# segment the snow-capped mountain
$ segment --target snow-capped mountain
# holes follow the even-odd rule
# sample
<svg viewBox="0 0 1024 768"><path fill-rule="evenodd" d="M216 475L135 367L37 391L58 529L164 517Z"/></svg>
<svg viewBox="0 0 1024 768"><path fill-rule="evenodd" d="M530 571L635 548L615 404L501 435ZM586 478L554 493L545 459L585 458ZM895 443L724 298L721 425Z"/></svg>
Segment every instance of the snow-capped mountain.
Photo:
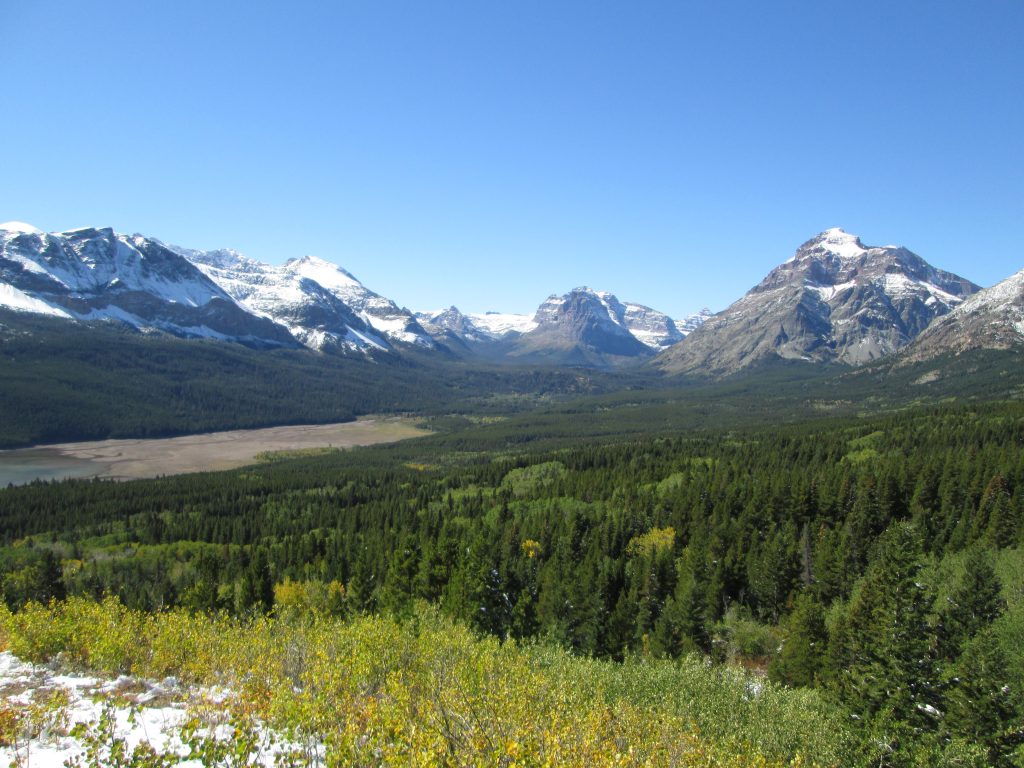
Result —
<svg viewBox="0 0 1024 768"><path fill-rule="evenodd" d="M514 346L517 339L536 328L537 324L532 315L493 312L464 314L455 305L446 309L416 313L416 317L432 337L452 351L483 357L495 362L501 362Z"/></svg>
<svg viewBox="0 0 1024 768"><path fill-rule="evenodd" d="M334 264L309 256L277 266L260 263L231 250L202 251L170 246L140 235L125 236L108 229L82 229L48 235L28 225L15 222L0 226L0 306L71 319L120 321L141 329L159 330L185 337L207 337L251 344L370 351L387 350L395 342L433 349L435 343L408 310L366 288L349 273Z"/></svg>
<svg viewBox="0 0 1024 768"><path fill-rule="evenodd" d="M506 354L511 358L584 365L614 365L650 356L653 349L637 338L629 327L630 323L650 340L657 337L658 327L653 310L632 305L653 314L647 317L642 310L630 312L614 295L580 287L562 296L552 295L540 305L533 318L536 327L512 340ZM664 331L678 333L672 321L660 313L655 314L668 321Z"/></svg>
<svg viewBox="0 0 1024 768"><path fill-rule="evenodd" d="M377 332L395 341L429 349L435 346L433 339L419 323L411 311L400 307L393 301L368 289L352 275L337 265L312 256L289 260L284 266L294 274L313 281L324 288L351 308Z"/></svg>
<svg viewBox="0 0 1024 768"><path fill-rule="evenodd" d="M452 340L463 343L490 342L501 336L497 334L493 334L490 330L477 325L471 317L463 313L453 305L446 309L427 312L414 312L416 318L422 327L434 338L440 340Z"/></svg>
<svg viewBox="0 0 1024 768"><path fill-rule="evenodd" d="M901 356L906 363L925 360L951 353L957 354L973 349L1006 349L1017 346L1024 346L1024 269L992 287L979 291L944 316L936 320L909 345Z"/></svg>
<svg viewBox="0 0 1024 768"><path fill-rule="evenodd" d="M232 249L201 251L169 246L176 252L185 257L241 305L256 315L268 318L284 326L302 344L313 349L335 349L368 351L388 349L389 344L346 304L318 283L297 273L292 262L282 266L272 266L247 258Z"/></svg>
<svg viewBox="0 0 1024 768"><path fill-rule="evenodd" d="M40 313L68 319L120 321L140 329L160 330L180 336L232 340L259 346L298 346L286 329L265 318L252 315L186 259L155 240L138 235L126 236L107 229L87 228L47 234L25 224L14 222L0 225L0 305L20 311Z"/></svg>
<svg viewBox="0 0 1024 768"><path fill-rule="evenodd" d="M450 345L454 342L491 359L530 360L602 365L642 358L674 344L686 336L668 315L641 304L621 301L613 294L582 287L563 295L550 295L532 315L491 312L465 315L454 306L444 310L417 313L417 317L434 338ZM693 324L703 321L697 316L691 316Z"/></svg>
<svg viewBox="0 0 1024 768"><path fill-rule="evenodd" d="M857 237L835 227L804 243L789 260L772 270L761 283L724 311L706 320L703 325L660 356L656 365L669 372L725 375L773 358L860 364L902 349L937 317L949 312L979 288L968 280L935 268L905 248L865 246Z"/></svg>
<svg viewBox="0 0 1024 768"><path fill-rule="evenodd" d="M675 324L680 333L685 337L704 324L704 322L715 314L710 309L705 307L698 312L689 315L682 319L675 320Z"/></svg>

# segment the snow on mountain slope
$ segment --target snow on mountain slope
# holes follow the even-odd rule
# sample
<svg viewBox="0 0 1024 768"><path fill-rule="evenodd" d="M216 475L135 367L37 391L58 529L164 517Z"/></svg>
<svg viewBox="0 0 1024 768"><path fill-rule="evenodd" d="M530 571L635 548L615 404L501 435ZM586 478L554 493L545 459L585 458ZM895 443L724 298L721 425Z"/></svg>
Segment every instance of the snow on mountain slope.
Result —
<svg viewBox="0 0 1024 768"><path fill-rule="evenodd" d="M503 313L492 311L482 313L473 313L468 316L476 326L496 337L512 333L527 333L535 329L537 325L533 315L525 314Z"/></svg>
<svg viewBox="0 0 1024 768"><path fill-rule="evenodd" d="M42 300L31 296L11 285L0 283L0 306L19 311L24 311L71 319L72 315L69 312L52 305Z"/></svg>
<svg viewBox="0 0 1024 768"><path fill-rule="evenodd" d="M667 371L722 376L773 358L852 364L863 363L902 349L937 317L948 312L979 288L968 280L935 268L905 248L865 246L857 237L836 228L824 231L802 245L792 257L771 271L762 282L724 311L712 317L661 356L655 364Z"/></svg>
<svg viewBox="0 0 1024 768"><path fill-rule="evenodd" d="M1024 345L1024 269L991 287L982 290L965 300L946 315L933 322L902 354L903 361L912 362L930 359L951 353L959 354L971 349L1004 349Z"/></svg>
<svg viewBox="0 0 1024 768"><path fill-rule="evenodd" d="M253 313L270 319L288 328L291 334L306 346L315 349L384 350L389 345L351 309L320 283L298 274L287 266L272 266L247 258L232 250L198 251L171 246L173 250L187 258L239 303Z"/></svg>
<svg viewBox="0 0 1024 768"><path fill-rule="evenodd" d="M675 325L684 337L704 324L704 322L716 313L705 307L698 312L689 315L681 319L675 320Z"/></svg>
<svg viewBox="0 0 1024 768"><path fill-rule="evenodd" d="M312 256L289 260L283 267L295 274L309 279L319 284L353 310L374 329L393 340L429 349L435 346L435 342L410 311L399 307L395 302L368 289L353 276L337 265Z"/></svg>
<svg viewBox="0 0 1024 768"><path fill-rule="evenodd" d="M11 221L0 224L0 230L11 233L26 234L40 235L44 234L41 230L29 224L18 221Z"/></svg>
<svg viewBox="0 0 1024 768"><path fill-rule="evenodd" d="M655 350L664 349L681 340L685 336L670 317L666 314L642 305L629 302L622 303L623 311L620 321L636 338L649 347Z"/></svg>
<svg viewBox="0 0 1024 768"><path fill-rule="evenodd" d="M540 306L534 318L538 325L554 322L556 317L562 312L567 302L571 301L576 297L590 297L598 301L606 314L608 321L622 329L649 348L657 350L671 345L683 338L672 319L664 313L643 305L629 302L621 302L614 294L604 291L595 291L585 287L581 287L563 296L551 296Z"/></svg>
<svg viewBox="0 0 1024 768"><path fill-rule="evenodd" d="M416 312L415 316L422 326L426 330L435 338L449 338L453 337L464 342L489 342L498 337L479 325L453 305L446 309L426 312Z"/></svg>
<svg viewBox="0 0 1024 768"><path fill-rule="evenodd" d="M0 304L9 308L84 320L108 320L128 323L136 328L160 330L177 335L230 339L254 345L296 346L287 330L263 318L254 317L183 257L156 241L138 235L128 236L105 229L88 228L48 234L22 223L0 226Z"/></svg>

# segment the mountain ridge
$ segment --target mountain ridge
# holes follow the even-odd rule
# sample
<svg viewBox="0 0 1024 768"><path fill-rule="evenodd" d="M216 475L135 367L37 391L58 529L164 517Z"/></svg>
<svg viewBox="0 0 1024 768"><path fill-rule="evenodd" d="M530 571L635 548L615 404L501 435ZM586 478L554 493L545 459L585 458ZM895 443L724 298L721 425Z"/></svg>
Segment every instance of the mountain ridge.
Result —
<svg viewBox="0 0 1024 768"><path fill-rule="evenodd" d="M993 349L998 350L1024 347L1024 268L993 286L975 293L944 316L939 318L920 334L900 355L902 364L933 359L953 353L958 355L973 349Z"/></svg>
<svg viewBox="0 0 1024 768"><path fill-rule="evenodd" d="M413 312L364 286L350 271L316 256L295 257L279 265L264 264L230 249L202 251L164 244L158 239L88 227L49 234L20 221L0 225L0 307L68 320L117 322L143 331L235 342L257 347L307 348L323 352L373 356L417 350L446 359L609 368L650 364L661 373L721 377L776 359L855 366L901 352L924 359L928 343L940 350L1014 346L1024 332L1020 273L989 290L1008 292L999 321L970 319L989 303L968 300L980 288L967 279L937 268L902 246L870 246L841 228L828 229L811 238L724 311L715 314L705 309L679 320L643 304L619 300L615 294L583 286L546 298L532 315L494 312L465 314L453 306L435 313Z"/></svg>
<svg viewBox="0 0 1024 768"><path fill-rule="evenodd" d="M658 357L654 364L664 372L719 377L778 358L822 363L835 362L855 366L894 353L906 345L932 322L979 289L975 284L959 276L934 267L919 256L900 246L865 246L858 237L833 227L802 243L793 256L770 271L765 278L725 310L712 317L683 340Z"/></svg>

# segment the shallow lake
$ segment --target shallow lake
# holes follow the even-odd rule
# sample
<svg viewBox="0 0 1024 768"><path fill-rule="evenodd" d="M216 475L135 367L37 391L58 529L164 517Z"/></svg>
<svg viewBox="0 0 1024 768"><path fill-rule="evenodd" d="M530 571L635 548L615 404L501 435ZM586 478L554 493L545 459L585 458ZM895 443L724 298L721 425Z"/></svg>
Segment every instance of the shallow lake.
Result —
<svg viewBox="0 0 1024 768"><path fill-rule="evenodd" d="M90 460L69 456L48 448L33 448L10 451L0 451L0 487L5 487L10 484L18 485L28 483L36 479L45 480L56 480L97 476L99 468Z"/></svg>

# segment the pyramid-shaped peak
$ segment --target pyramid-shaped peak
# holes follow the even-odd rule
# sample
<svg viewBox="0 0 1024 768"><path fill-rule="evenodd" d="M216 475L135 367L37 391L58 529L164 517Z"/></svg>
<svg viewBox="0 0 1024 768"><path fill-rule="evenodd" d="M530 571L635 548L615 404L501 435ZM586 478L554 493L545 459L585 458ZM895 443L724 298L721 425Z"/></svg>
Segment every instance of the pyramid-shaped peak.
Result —
<svg viewBox="0 0 1024 768"><path fill-rule="evenodd" d="M795 253L786 263L803 262L809 260L818 261L824 256L837 257L842 260L859 258L868 251L869 247L864 246L859 237L849 233L838 227L834 227L821 232L802 244Z"/></svg>

